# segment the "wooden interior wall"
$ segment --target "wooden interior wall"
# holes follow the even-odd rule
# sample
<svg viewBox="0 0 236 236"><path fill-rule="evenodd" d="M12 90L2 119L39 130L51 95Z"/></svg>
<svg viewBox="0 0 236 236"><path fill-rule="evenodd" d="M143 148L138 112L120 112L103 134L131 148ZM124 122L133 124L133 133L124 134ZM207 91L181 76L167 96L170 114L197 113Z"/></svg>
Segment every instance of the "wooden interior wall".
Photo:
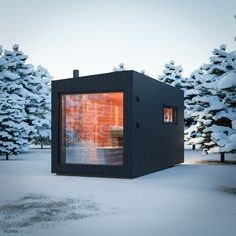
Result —
<svg viewBox="0 0 236 236"><path fill-rule="evenodd" d="M112 142L111 138L110 131L114 126L123 127L123 92L116 92L114 93L81 94L71 95L64 95L62 101L63 118L63 122L64 132L67 137L67 142L90 141L94 143L96 147L102 147L111 146Z"/></svg>

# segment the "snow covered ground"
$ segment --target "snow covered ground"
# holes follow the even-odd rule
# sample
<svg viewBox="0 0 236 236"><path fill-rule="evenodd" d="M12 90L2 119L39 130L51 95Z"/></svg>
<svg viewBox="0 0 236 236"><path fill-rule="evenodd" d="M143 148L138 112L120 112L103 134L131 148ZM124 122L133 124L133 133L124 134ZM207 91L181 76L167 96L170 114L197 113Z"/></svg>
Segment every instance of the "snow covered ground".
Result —
<svg viewBox="0 0 236 236"><path fill-rule="evenodd" d="M221 165L196 164L201 158L200 151L185 150L186 163L158 172L135 179L121 179L86 177L70 176L59 176L50 173L50 150L31 149L28 153L22 154L7 161L0 157L0 235L45 235L70 236L74 235L89 236L111 235L138 236L197 235L232 236L236 235L235 221L236 217L236 165L229 164ZM219 160L219 156L206 156L211 160ZM236 155L232 155L226 158L236 159Z"/></svg>

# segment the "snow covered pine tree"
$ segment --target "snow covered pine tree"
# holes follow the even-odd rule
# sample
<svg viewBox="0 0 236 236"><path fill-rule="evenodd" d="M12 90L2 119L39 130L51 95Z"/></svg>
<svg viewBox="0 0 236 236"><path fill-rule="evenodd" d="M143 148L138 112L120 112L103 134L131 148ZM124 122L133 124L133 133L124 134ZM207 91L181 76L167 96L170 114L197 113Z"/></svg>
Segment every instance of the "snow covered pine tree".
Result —
<svg viewBox="0 0 236 236"><path fill-rule="evenodd" d="M185 116L184 114L185 120L185 132L184 130L185 136L185 141L187 145L192 145L192 149L195 149L195 146L202 142L201 134L198 131L200 124L198 121L199 115L198 117L198 112L202 110L202 109L201 105L197 104L195 100L196 96L200 95L199 85L201 84L201 78L204 73L204 72L201 67L199 69L194 71L187 80L189 85L187 90L186 88L185 91L185 100L184 98L185 106Z"/></svg>
<svg viewBox="0 0 236 236"><path fill-rule="evenodd" d="M31 93L28 103L26 107L26 111L28 115L28 122L34 127L35 133L31 135L31 139L34 144L40 144L42 149L44 144L50 144L51 136L51 86L50 86L52 78L46 69L42 66L38 66L37 69L33 73L32 77L28 78L27 88Z"/></svg>
<svg viewBox="0 0 236 236"><path fill-rule="evenodd" d="M29 143L38 140L42 143L50 140L50 83L51 77L45 68L39 66L36 71L33 66L33 65L25 63L27 56L23 52L19 51L19 45L13 45L13 51L4 50L6 51L2 56L2 51L1 49L0 66L0 89L1 93L0 108L0 153L5 153L8 159L9 154L17 154L26 150Z"/></svg>
<svg viewBox="0 0 236 236"><path fill-rule="evenodd" d="M186 82L182 75L182 72L183 70L181 65L177 66L175 66L175 63L172 59L170 62L165 65L165 69L163 71L163 75L159 76L158 75L158 80L165 83L169 84L173 86L184 90L184 89L186 86Z"/></svg>
<svg viewBox="0 0 236 236"><path fill-rule="evenodd" d="M26 118L25 107L26 101L27 91L22 85L20 81L20 77L18 74L18 69L22 68L25 62L26 58L21 52L18 52L17 46L14 46L12 51L5 50L4 54L2 56L2 48L0 51L1 52L0 56L0 153L6 155L6 159L8 159L10 154L17 154L23 151L27 150L28 142L28 135L30 131L30 127L26 122Z"/></svg>
<svg viewBox="0 0 236 236"><path fill-rule="evenodd" d="M235 126L236 114L235 90L236 84L236 52L226 52L226 45L221 45L219 49L214 49L212 58L210 56L210 64L203 65L203 68L207 73L201 77L202 79L201 85L198 86L201 92L194 100L203 107L199 114L199 121L201 125L197 128L200 133L202 137L201 146L204 153L220 153L221 157L221 161L225 161L225 153L234 152L236 151L236 144L235 140L236 134Z"/></svg>

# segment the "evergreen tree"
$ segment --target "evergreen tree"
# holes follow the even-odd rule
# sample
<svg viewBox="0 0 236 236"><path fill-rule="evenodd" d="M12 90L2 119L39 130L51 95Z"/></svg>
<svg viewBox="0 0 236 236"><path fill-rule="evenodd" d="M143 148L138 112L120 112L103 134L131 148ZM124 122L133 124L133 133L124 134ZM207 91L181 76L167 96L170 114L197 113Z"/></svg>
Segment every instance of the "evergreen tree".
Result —
<svg viewBox="0 0 236 236"><path fill-rule="evenodd" d="M33 143L40 144L42 149L44 144L50 144L51 138L51 85L50 87L51 81L51 77L47 70L43 66L38 66L36 71L34 72L32 77L30 81L28 81L28 88L34 95L29 98L29 102L26 109L28 116L28 122L33 126L36 131L31 138L33 139Z"/></svg>
<svg viewBox="0 0 236 236"><path fill-rule="evenodd" d="M25 89L27 89L25 110L27 115L27 122L31 129L28 137L30 143L40 144L42 148L44 144L50 144L51 136L51 112L50 114L51 106L51 77L47 70L43 66L38 66L36 70L31 64L24 64L16 71L20 77L20 82ZM18 46L14 45L14 50L16 51L26 58L28 57L18 50Z"/></svg>
<svg viewBox="0 0 236 236"><path fill-rule="evenodd" d="M209 74L221 75L227 72L227 66L228 66L226 62L227 62L227 57L228 53L226 51L226 45L222 44L221 46L220 44L220 48L215 48L212 52L213 56L210 57L210 62L209 64L205 64L203 65L203 69Z"/></svg>
<svg viewBox="0 0 236 236"><path fill-rule="evenodd" d="M200 144L202 149L205 154L210 153L219 153L220 149L219 150L220 144L220 143L216 141L216 137L213 133L223 132L229 129L222 126L222 128L218 127L221 123L220 124L219 114L223 112L227 112L227 106L225 106L221 100L217 95L209 94L211 95L207 95L200 97L200 96L195 99L198 104L201 104L203 111L200 112L198 119L199 124L198 129L198 130L201 134L202 139ZM223 138L223 136L220 137Z"/></svg>
<svg viewBox="0 0 236 236"><path fill-rule="evenodd" d="M20 82L20 77L17 71L20 69L24 70L23 66L27 57L25 57L22 53L18 51L18 45L13 45L13 51L6 50L2 56L1 54L0 65L0 153L5 154L7 160L10 154L17 154L23 151L27 150L28 142L28 135L30 131L30 127L26 122L26 115L25 110L27 91ZM2 52L2 48L0 51Z"/></svg>
<svg viewBox="0 0 236 236"><path fill-rule="evenodd" d="M170 62L165 65L165 69L163 71L163 75L159 76L158 75L158 80L162 82L166 83L178 88L183 89L187 86L186 84L186 80L183 78L182 73L183 70L181 65L177 66L175 66L175 63L172 59Z"/></svg>
<svg viewBox="0 0 236 236"><path fill-rule="evenodd" d="M236 58L236 54L235 52L231 53L230 53L226 56L230 59L226 63L231 65L227 67L228 71L221 76L219 78L217 86L218 91L220 91L220 95L222 98L223 103L227 106L227 111L225 112L221 112L218 116L218 125L222 125L228 129L224 131L221 127L221 132L223 132L225 136L226 134L225 141L221 146L220 150L221 156L222 161L224 161L224 153L232 152L236 152L236 63L235 65ZM222 137L221 138L222 135L218 133L217 135L213 133L212 136L219 142Z"/></svg>
<svg viewBox="0 0 236 236"><path fill-rule="evenodd" d="M213 57L210 57L210 64L203 66L207 73L202 77L202 81L200 87L204 95L196 97L195 101L199 104L201 104L202 109L199 113L199 118L200 126L198 130L201 134L202 139L201 146L204 153L221 153L221 160L224 161L224 153L230 152L234 152L236 149L234 145L230 144L233 139L235 131L233 128L232 123L236 118L235 94L236 66L235 64L236 56L235 52L226 52L226 45L221 45L219 49L213 50Z"/></svg>
<svg viewBox="0 0 236 236"><path fill-rule="evenodd" d="M202 139L199 132L198 133L198 128L200 124L198 121L199 115L198 117L198 112L202 110L202 109L201 105L196 103L195 98L196 97L200 95L200 91L199 86L201 83L201 79L204 73L204 72L201 67L198 70L194 71L191 75L187 80L189 85L187 89L185 89L185 99L184 97L185 109L184 117L185 121L185 140L186 144L191 145L194 150L195 146L200 143Z"/></svg>
<svg viewBox="0 0 236 236"><path fill-rule="evenodd" d="M40 66L36 69L30 64L26 64L27 57L23 52L19 51L19 45L14 45L12 51L5 50L4 55L3 53L2 47L0 47L0 122L0 153L5 153L8 159L9 154L17 154L27 149L28 142L40 143L41 145L45 144L49 144L51 133L50 126L51 121L50 108L51 104L50 95L50 85L51 77L46 69Z"/></svg>

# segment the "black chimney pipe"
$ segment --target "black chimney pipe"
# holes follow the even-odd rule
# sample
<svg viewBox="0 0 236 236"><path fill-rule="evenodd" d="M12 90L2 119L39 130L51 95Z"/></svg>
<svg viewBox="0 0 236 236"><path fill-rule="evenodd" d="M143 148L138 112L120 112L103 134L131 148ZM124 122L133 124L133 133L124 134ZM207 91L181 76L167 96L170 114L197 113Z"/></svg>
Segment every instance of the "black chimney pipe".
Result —
<svg viewBox="0 0 236 236"><path fill-rule="evenodd" d="M78 78L79 76L79 70L75 69L74 71L73 69L73 78Z"/></svg>

